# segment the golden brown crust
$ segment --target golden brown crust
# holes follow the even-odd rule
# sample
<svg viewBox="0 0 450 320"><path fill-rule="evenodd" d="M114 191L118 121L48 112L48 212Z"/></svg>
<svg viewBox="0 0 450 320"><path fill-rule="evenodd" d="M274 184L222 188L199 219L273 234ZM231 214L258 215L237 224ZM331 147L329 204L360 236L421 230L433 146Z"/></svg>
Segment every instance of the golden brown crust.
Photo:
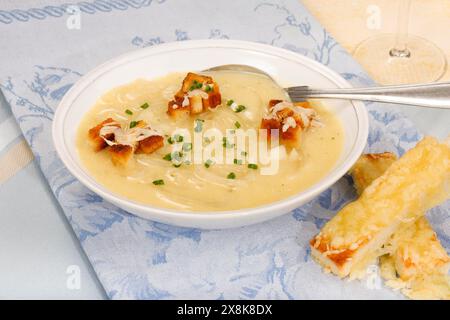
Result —
<svg viewBox="0 0 450 320"><path fill-rule="evenodd" d="M362 158L369 159L369 161L378 162L376 161L391 160L396 160L397 158L397 156L391 152L386 152L382 153L374 153L366 154L361 156Z"/></svg>
<svg viewBox="0 0 450 320"><path fill-rule="evenodd" d="M365 268L375 258L387 250L384 245L388 244L390 240L400 229L424 215L426 210L440 203L448 197L449 193L445 186L450 176L450 148L446 145L428 137L419 142L416 147L405 153L402 158L391 165L383 175L373 181L362 193L359 199L347 205L332 219L326 224L312 242L312 252L320 263L342 277L354 275ZM342 264L342 259L333 260L328 257L332 254L345 253L348 250L354 250L351 259ZM378 157L369 156L370 161Z"/></svg>
<svg viewBox="0 0 450 320"><path fill-rule="evenodd" d="M330 240L318 237L316 237L310 240L310 246L322 254L329 252L332 252L325 255L326 257L333 262L338 269L342 268L344 265L346 263L352 258L356 251L356 249L351 249L347 248L341 249L334 249L334 252L330 250ZM368 241L363 241L366 242Z"/></svg>
<svg viewBox="0 0 450 320"><path fill-rule="evenodd" d="M271 138L271 130L273 129L278 130L280 137L281 143L289 147L296 147L299 145L300 141L301 126L301 122L297 122L297 118L295 122L299 124L295 128L291 127L286 130L287 131L282 131L282 121L275 119L262 119L260 129L267 129L267 139L270 140Z"/></svg>
<svg viewBox="0 0 450 320"><path fill-rule="evenodd" d="M189 91L194 82L212 84L214 83L213 78L209 76L197 74L192 72L188 72L182 83L181 92L186 93Z"/></svg>
<svg viewBox="0 0 450 320"><path fill-rule="evenodd" d="M111 133L104 136L106 139L112 142L110 147L100 135L100 132L103 127L111 124L120 128L120 124L116 123L112 118L108 118L96 126L90 129L88 133L90 143L93 144L95 152L105 149L107 146L112 161L114 165L123 167L127 165L134 153L142 153L149 154L164 146L164 136L156 135L148 137L140 141L136 141L134 145L127 145L118 143L115 139L114 133ZM144 128L148 127L146 122L143 120L139 120L133 128Z"/></svg>
<svg viewBox="0 0 450 320"><path fill-rule="evenodd" d="M408 281L415 278L422 277L426 274L447 274L450 258L437 237L426 217L422 217L415 222L403 228L394 234L389 244L398 276L404 281Z"/></svg>
<svg viewBox="0 0 450 320"><path fill-rule="evenodd" d="M208 99L204 100L203 101L203 105L205 109L211 108L215 108L221 104L221 95L217 84L214 81L214 87L211 92L208 93Z"/></svg>
<svg viewBox="0 0 450 320"><path fill-rule="evenodd" d="M392 284L397 286L409 288L401 292L412 298L448 298L450 290L450 283L447 275L450 259L445 249L440 242L426 217L421 217L415 222L408 224L396 231L385 246L388 253L380 259L381 270L386 271L381 273L382 277L386 280L388 285ZM383 174L396 158L394 154L388 152L379 154L368 154L361 156L351 171L357 190L360 194L377 178ZM435 282L436 277L443 284L447 283L447 290L435 290L440 287Z"/></svg>
<svg viewBox="0 0 450 320"><path fill-rule="evenodd" d="M113 145L108 149L111 156L111 159L114 165L119 166L125 167L127 165L133 154L133 147L132 147L128 145L124 145L116 144L118 145Z"/></svg>
<svg viewBox="0 0 450 320"><path fill-rule="evenodd" d="M174 95L174 99L168 103L168 114L173 117L184 116L188 114L197 114L205 111L211 108L215 108L221 104L221 95L219 87L212 77L189 72L183 80L180 90ZM183 107L183 102L186 96L193 88L197 84L208 85L210 90L208 92L204 91L208 96L206 99L199 96L189 97L189 105Z"/></svg>
<svg viewBox="0 0 450 320"><path fill-rule="evenodd" d="M108 146L104 139L100 136L100 131L104 126L109 124L115 122L113 118L108 118L89 130L88 133L88 137L91 144L96 152L100 151ZM105 139L110 140L114 140L114 134L109 134L105 136ZM118 123L116 126L120 127L119 126Z"/></svg>
<svg viewBox="0 0 450 320"><path fill-rule="evenodd" d="M269 109L273 107L279 103L283 102L283 100L273 99L271 99L268 104Z"/></svg>
<svg viewBox="0 0 450 320"><path fill-rule="evenodd" d="M141 141L140 141L136 150L136 153L141 153L150 154L157 150L158 149L164 146L164 138L161 136L151 136Z"/></svg>
<svg viewBox="0 0 450 320"><path fill-rule="evenodd" d="M355 164L350 171L358 194L361 194L362 192L370 183L381 175L380 172L384 173L391 164L397 160L397 156L390 152L380 153L366 154L362 155Z"/></svg>
<svg viewBox="0 0 450 320"><path fill-rule="evenodd" d="M174 117L179 117L186 116L190 114L190 106L188 106L182 107L182 99L181 101L173 100L174 101L169 101L168 106L168 110L167 112L169 116Z"/></svg>
<svg viewBox="0 0 450 320"><path fill-rule="evenodd" d="M301 133L305 127L301 119L291 108L285 108L276 112L276 118L272 118L268 119L262 118L260 128L267 130L267 139L270 140L271 138L271 130L273 129L278 130L281 142L288 147L296 148L300 145L301 137ZM288 117L291 117L295 120L296 126L287 128L286 130L282 130L284 122ZM273 99L269 101L268 106L269 110L279 103L284 102L281 100ZM299 103L294 103L295 106L306 108L312 108L308 102L301 102Z"/></svg>

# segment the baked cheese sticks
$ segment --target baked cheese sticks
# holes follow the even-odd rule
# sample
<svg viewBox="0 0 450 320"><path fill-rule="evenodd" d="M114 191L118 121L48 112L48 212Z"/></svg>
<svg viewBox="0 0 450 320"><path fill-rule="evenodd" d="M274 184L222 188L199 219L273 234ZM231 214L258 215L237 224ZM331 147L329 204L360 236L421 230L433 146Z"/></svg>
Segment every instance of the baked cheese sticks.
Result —
<svg viewBox="0 0 450 320"><path fill-rule="evenodd" d="M405 224L410 224L423 215L429 209L450 198L450 147L444 143L439 143L435 138L427 137L420 142L389 167L383 175L375 180L370 186L365 189L359 199L347 205L331 220L324 227L320 233L310 241L312 255L322 266L341 277L358 277L361 271L365 271L368 265L383 253L383 246L396 231Z"/></svg>
<svg viewBox="0 0 450 320"><path fill-rule="evenodd" d="M434 232L426 217L422 217L413 222L398 229L384 246L387 252L381 259L381 274L387 285L396 289L401 289L403 294L411 298L426 299L450 299L450 278L448 272L450 258ZM360 157L350 172L353 178L358 194L362 193L374 180L383 174L392 163L396 161L396 155L387 152L379 154L367 154Z"/></svg>

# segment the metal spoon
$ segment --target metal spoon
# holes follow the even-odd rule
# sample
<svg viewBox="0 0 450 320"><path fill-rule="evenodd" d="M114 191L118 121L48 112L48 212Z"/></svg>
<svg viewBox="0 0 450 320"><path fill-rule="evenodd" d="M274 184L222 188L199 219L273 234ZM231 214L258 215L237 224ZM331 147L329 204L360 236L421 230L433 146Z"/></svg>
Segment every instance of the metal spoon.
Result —
<svg viewBox="0 0 450 320"><path fill-rule="evenodd" d="M345 88L323 89L315 89L308 86L299 86L284 88L293 102L303 101L308 98L325 98L355 100L373 101L436 108L450 109L450 82L442 83L420 84L399 85L362 88ZM237 71L253 73L263 75L278 83L269 74L257 68L248 65L230 64L228 65L223 65L210 68L203 71Z"/></svg>

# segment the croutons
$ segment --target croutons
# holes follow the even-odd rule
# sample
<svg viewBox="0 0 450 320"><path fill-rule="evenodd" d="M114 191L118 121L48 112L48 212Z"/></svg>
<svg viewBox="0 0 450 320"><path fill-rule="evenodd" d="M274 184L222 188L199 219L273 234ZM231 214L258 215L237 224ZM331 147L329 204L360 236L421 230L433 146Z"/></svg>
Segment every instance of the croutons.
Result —
<svg viewBox="0 0 450 320"><path fill-rule="evenodd" d="M168 109L167 113L173 118L183 117L184 116L188 116L190 113L190 107L188 106L182 107L181 104L177 104L176 101L169 101L168 105Z"/></svg>
<svg viewBox="0 0 450 320"><path fill-rule="evenodd" d="M147 138L138 142L138 146L136 150L136 153L141 153L150 154L157 150L158 149L164 146L164 138L161 136L151 136Z"/></svg>
<svg viewBox="0 0 450 320"><path fill-rule="evenodd" d="M191 114L198 114L202 112L203 110L203 100L201 96L199 95L197 95L189 98L191 110Z"/></svg>
<svg viewBox="0 0 450 320"><path fill-rule="evenodd" d="M110 146L109 150L110 156L111 154L111 159L114 165L119 166L125 167L127 165L133 154L133 147L128 145L124 145L119 144Z"/></svg>
<svg viewBox="0 0 450 320"><path fill-rule="evenodd" d="M93 147L96 152L97 152L107 147L107 144L104 138L108 140L114 140L114 134L110 134L106 135L103 139L100 135L100 131L103 127L107 125L111 125L119 127L119 125L117 124L112 124L115 122L113 118L108 118L96 126L92 128L88 131L88 135L89 141Z"/></svg>
<svg viewBox="0 0 450 320"><path fill-rule="evenodd" d="M131 128L129 123L123 127L117 122L111 118L109 118L88 131L89 139L94 146L94 151L99 151L107 147L113 163L117 166L126 166L132 157L134 153L142 153L149 154L164 146L164 137L154 130L152 130L146 122L142 120L137 121Z"/></svg>
<svg viewBox="0 0 450 320"><path fill-rule="evenodd" d="M315 111L312 110L308 102L294 103L285 102L281 100L269 100L269 112L267 116L262 119L260 129L267 129L267 136L269 140L271 137L271 129L279 130L280 142L288 147L294 148L298 148L301 140L300 137L302 131L310 126L312 121L315 117Z"/></svg>
<svg viewBox="0 0 450 320"><path fill-rule="evenodd" d="M167 112L170 116L175 117L184 116L188 114L199 114L211 108L215 108L221 104L221 94L218 86L211 77L197 74L189 72L183 81L181 89L176 93L173 100L168 102L168 110Z"/></svg>

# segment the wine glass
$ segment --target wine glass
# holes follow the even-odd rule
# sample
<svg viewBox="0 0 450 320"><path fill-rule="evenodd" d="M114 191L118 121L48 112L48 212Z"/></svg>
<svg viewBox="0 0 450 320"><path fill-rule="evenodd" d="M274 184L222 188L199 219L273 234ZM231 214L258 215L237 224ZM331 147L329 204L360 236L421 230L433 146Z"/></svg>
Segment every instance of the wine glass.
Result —
<svg viewBox="0 0 450 320"><path fill-rule="evenodd" d="M437 81L444 75L447 67L447 62L444 53L435 45L431 42L425 39L408 33L410 10L412 0L399 0L397 34L384 34L375 36L365 40L357 46L354 52L354 56L377 82L385 84L425 83Z"/></svg>

